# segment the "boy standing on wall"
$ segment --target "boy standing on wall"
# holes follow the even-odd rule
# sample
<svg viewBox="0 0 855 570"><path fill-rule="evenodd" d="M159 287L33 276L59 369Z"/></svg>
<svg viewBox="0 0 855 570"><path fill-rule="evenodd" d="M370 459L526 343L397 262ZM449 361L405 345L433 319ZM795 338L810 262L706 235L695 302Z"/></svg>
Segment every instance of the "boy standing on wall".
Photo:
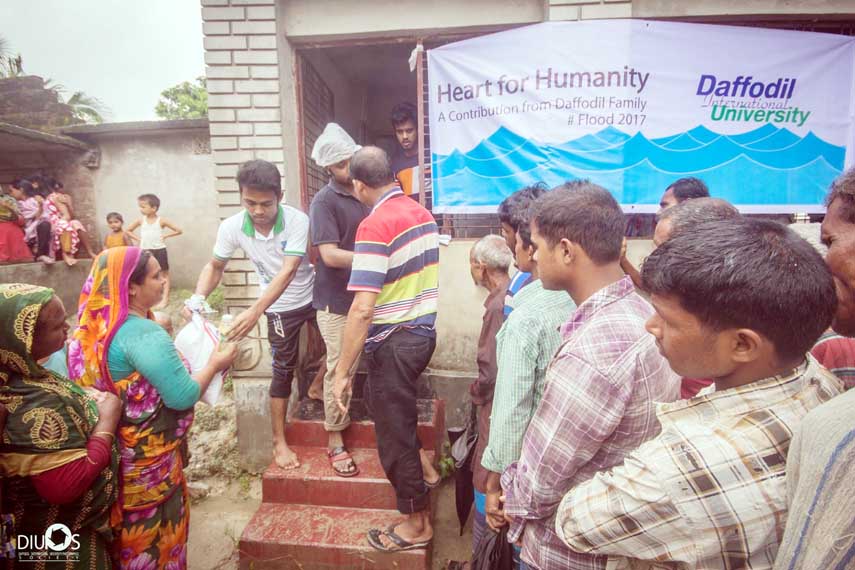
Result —
<svg viewBox="0 0 855 570"><path fill-rule="evenodd" d="M142 249L151 252L152 256L159 262L163 275L166 281L163 298L160 304L154 308L159 309L165 307L168 302L170 289L169 266L168 257L166 249L165 240L182 234L183 230L168 220L159 216L160 200L155 194L143 194L138 197L139 210L143 217L132 223L127 230L128 236L139 244ZM140 231L139 237L133 233L138 227ZM170 229L172 233L164 233L164 228Z"/></svg>

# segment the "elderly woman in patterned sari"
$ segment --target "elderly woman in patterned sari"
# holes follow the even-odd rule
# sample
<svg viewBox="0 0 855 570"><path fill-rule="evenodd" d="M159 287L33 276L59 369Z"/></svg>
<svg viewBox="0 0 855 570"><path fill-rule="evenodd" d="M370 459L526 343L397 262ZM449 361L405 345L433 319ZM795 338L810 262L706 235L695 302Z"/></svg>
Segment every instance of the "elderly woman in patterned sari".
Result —
<svg viewBox="0 0 855 570"><path fill-rule="evenodd" d="M115 395L108 393L86 392L70 381L40 366L37 362L63 347L68 332L63 304L51 289L25 284L1 284L0 289L0 401L5 409L6 421L0 453L0 471L4 477L2 512L14 515L14 535L44 535L53 524L62 524L78 536L79 548L65 551L69 561L47 567L112 569L110 546L113 540L110 515L118 496L118 450L114 443L116 429L121 413L121 403ZM5 561L10 568L15 566L15 559Z"/></svg>
<svg viewBox="0 0 855 570"><path fill-rule="evenodd" d="M191 376L167 333L153 319L151 309L162 300L165 281L156 258L136 247L117 247L104 251L97 257L81 294L78 317L79 323L69 347L69 373L79 384L118 394L122 402L122 415L118 430L121 459L120 498L121 528L116 547L121 568L137 570L164 568L179 570L187 568L187 544L189 515L186 484L182 470L186 465L186 436L193 419L193 407L217 373L229 367L236 357L236 347L231 345L213 354L206 366Z"/></svg>

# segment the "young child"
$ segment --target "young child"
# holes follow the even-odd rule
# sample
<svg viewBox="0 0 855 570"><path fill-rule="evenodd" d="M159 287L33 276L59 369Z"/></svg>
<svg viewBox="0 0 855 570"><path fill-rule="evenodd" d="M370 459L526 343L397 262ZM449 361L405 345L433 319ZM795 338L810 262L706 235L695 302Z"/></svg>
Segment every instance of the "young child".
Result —
<svg viewBox="0 0 855 570"><path fill-rule="evenodd" d="M73 204L70 196L64 192L62 183L53 179L44 177L37 177L37 187L44 198L44 209L50 221L53 230L54 240L54 249L62 252L63 258L69 267L77 263L76 256L79 245L82 245L89 257L94 259L96 255L90 245L85 227L79 220L74 219Z"/></svg>
<svg viewBox="0 0 855 570"><path fill-rule="evenodd" d="M164 308L168 302L170 289L169 266L165 240L182 234L183 232L180 228L165 218L159 217L160 200L155 194L143 194L138 197L138 205L142 218L132 223L127 230L128 237L139 243L139 247L150 252L159 263L166 282L163 299L156 309ZM133 233L137 228L141 229L139 237ZM172 233L164 233L164 228L170 229Z"/></svg>
<svg viewBox="0 0 855 570"><path fill-rule="evenodd" d="M111 212L106 215L107 224L111 231L105 238L104 243L104 249L108 249L114 247L128 246L133 245L129 237L123 229L123 218L121 214L116 212Z"/></svg>

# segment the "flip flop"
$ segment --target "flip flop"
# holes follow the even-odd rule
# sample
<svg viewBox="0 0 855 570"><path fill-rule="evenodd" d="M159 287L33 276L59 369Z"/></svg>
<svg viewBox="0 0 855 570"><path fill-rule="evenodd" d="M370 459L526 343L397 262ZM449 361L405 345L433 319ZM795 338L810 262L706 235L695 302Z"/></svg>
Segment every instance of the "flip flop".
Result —
<svg viewBox="0 0 855 570"><path fill-rule="evenodd" d="M359 469L349 452L343 447L337 447L328 451L328 455L330 466L337 475L344 478L354 477L359 474ZM346 460L350 460L354 469L351 471L343 471L336 469L335 464L337 462L343 461Z"/></svg>
<svg viewBox="0 0 855 570"><path fill-rule="evenodd" d="M394 532L395 524L391 524L386 530L370 529L367 534L367 540L370 545L378 551L390 553L397 552L421 549L427 548L430 544L431 540L415 543L410 542L402 538ZM384 535L396 546L392 547L384 545L380 539L380 535Z"/></svg>

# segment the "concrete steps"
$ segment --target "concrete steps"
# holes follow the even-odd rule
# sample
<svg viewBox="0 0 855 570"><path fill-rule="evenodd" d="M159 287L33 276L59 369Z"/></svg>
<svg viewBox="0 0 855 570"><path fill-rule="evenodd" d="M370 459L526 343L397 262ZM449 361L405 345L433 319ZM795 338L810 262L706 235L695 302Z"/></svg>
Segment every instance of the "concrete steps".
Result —
<svg viewBox="0 0 855 570"><path fill-rule="evenodd" d="M240 570L284 570L288 569L321 570L336 568L397 570L427 570L430 566L429 549L389 554L377 552L367 544L365 536L370 528L386 528L400 519L400 515L396 510L356 509L325 506L263 503L244 531L240 543Z"/></svg>
<svg viewBox="0 0 855 570"><path fill-rule="evenodd" d="M286 436L289 444L308 447L327 447L328 436L323 423L323 407L320 402L312 400L301 401L295 419L289 421L286 427ZM417 432L424 449L429 450L440 449L445 437L445 408L443 400L429 399L419 399L418 404L418 412L419 416ZM352 424L343 434L344 441L349 450L356 448L376 448L376 438L373 424L362 401L357 400L352 403L351 410Z"/></svg>
<svg viewBox="0 0 855 570"><path fill-rule="evenodd" d="M240 538L240 567L247 570L280 569L318 570L332 568L424 570L430 567L430 549L391 554L377 552L366 542L366 532L372 528L385 528L401 519L397 511L394 490L386 478L377 454L374 427L361 402L355 401L352 407L352 424L343 434L346 445L360 469L359 475L349 478L337 477L331 469L327 455L327 434L323 428L323 408L318 402L304 401L287 427L287 436L301 460L301 466L292 470L283 470L272 464L264 473L262 485L262 504ZM445 436L444 409L442 400L419 400L418 433L423 446L434 458Z"/></svg>
<svg viewBox="0 0 855 570"><path fill-rule="evenodd" d="M262 502L270 503L296 504L378 509L396 509L396 503L394 491L386 477L375 449L353 448L350 452L359 469L359 474L350 478L344 478L336 475L330 466L326 447L293 447L301 462L300 467L290 470L284 470L273 464L264 472L262 484Z"/></svg>

